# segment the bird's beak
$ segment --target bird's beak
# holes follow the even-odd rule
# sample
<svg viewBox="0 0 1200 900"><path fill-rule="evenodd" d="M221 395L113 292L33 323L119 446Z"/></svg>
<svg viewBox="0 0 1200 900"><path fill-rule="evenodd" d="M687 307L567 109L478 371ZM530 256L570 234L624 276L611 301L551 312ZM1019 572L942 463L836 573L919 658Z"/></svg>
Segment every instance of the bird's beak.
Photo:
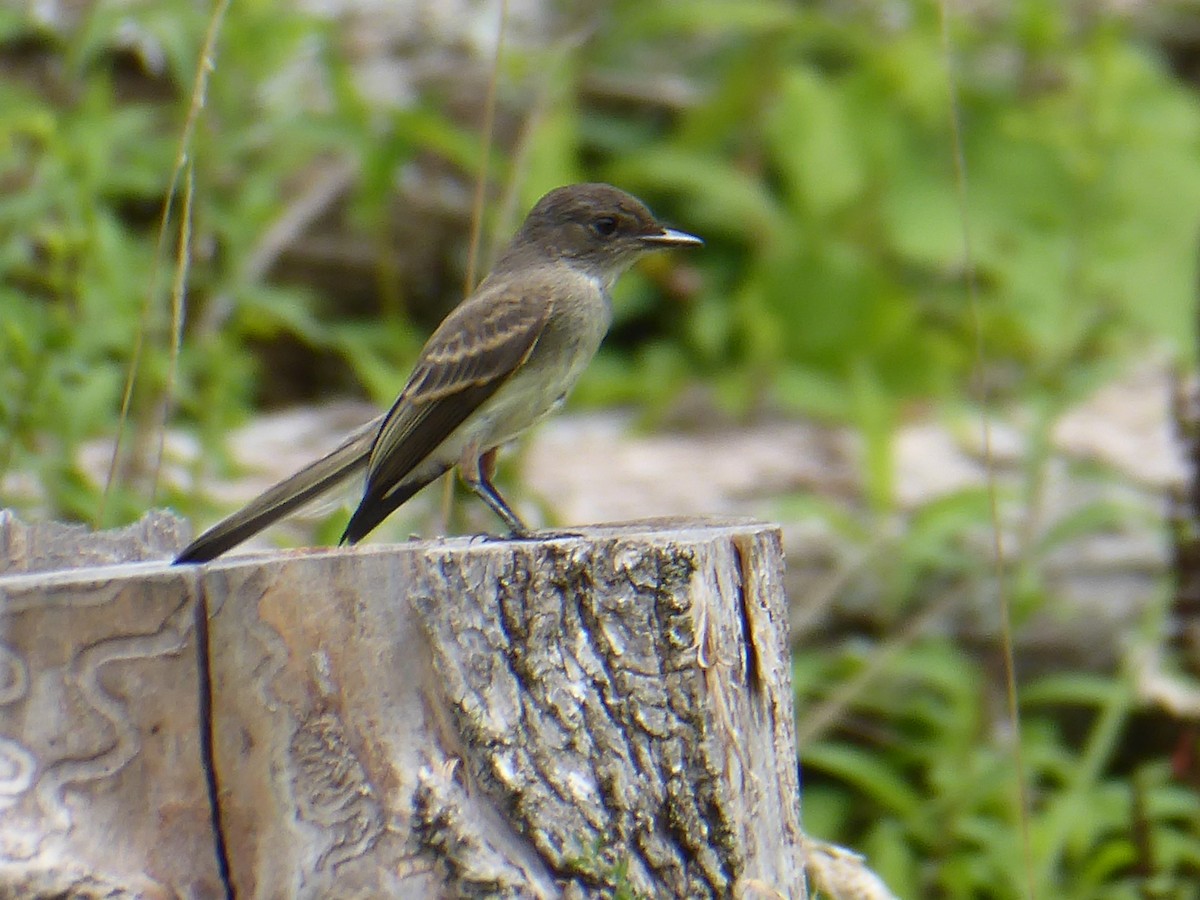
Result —
<svg viewBox="0 0 1200 900"><path fill-rule="evenodd" d="M662 246L695 246L704 244L702 239L690 234L670 228L663 228L661 233L642 235L641 240L648 244Z"/></svg>

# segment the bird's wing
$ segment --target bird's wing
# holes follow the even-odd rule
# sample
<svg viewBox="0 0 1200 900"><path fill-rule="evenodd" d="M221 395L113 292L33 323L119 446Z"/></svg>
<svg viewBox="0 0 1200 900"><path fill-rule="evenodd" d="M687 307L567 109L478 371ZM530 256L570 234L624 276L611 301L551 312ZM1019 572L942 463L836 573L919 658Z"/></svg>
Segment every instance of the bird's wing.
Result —
<svg viewBox="0 0 1200 900"><path fill-rule="evenodd" d="M551 310L553 294L546 288L524 290L519 296L500 285L494 290L483 289L451 314L429 339L403 392L385 418L371 452L363 504L383 499L392 488L398 485L499 388L528 359L544 329Z"/></svg>
<svg viewBox="0 0 1200 900"><path fill-rule="evenodd" d="M207 562L211 560L332 488L367 464L370 449L384 417L377 417L353 432L334 450L263 492L244 507L205 531L177 556L175 564Z"/></svg>

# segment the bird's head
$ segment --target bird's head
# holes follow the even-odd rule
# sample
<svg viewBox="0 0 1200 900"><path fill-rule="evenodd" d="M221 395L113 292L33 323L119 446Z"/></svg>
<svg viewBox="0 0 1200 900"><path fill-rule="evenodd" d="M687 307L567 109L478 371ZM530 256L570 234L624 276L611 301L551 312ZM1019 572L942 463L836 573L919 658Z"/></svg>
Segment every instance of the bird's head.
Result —
<svg viewBox="0 0 1200 900"><path fill-rule="evenodd" d="M560 187L544 195L533 208L500 262L512 257L539 258L551 261L566 261L609 285L643 253L665 247L700 245L702 240L692 235L666 227L658 221L640 200L608 184L586 183Z"/></svg>

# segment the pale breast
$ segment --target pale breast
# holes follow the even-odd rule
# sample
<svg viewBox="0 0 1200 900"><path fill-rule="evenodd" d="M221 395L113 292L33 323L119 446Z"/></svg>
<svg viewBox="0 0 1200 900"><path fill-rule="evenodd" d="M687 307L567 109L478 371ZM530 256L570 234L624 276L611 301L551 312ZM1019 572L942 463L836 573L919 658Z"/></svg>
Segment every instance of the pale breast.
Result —
<svg viewBox="0 0 1200 900"><path fill-rule="evenodd" d="M596 353L611 323L611 300L601 284L595 279L572 273L572 281L557 286L555 304L542 333L525 363L472 418L469 429L482 447L496 446L511 439L559 406Z"/></svg>

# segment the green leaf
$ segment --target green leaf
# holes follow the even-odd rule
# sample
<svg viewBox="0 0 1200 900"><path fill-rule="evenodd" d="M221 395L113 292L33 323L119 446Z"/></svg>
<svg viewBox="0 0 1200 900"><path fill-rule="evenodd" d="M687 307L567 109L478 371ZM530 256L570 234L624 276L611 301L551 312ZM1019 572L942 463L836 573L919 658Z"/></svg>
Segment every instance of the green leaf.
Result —
<svg viewBox="0 0 1200 900"><path fill-rule="evenodd" d="M854 789L869 797L883 808L898 815L911 815L919 808L923 799L878 755L845 745L822 742L804 748L801 760L802 770L818 771L825 776L838 779Z"/></svg>
<svg viewBox="0 0 1200 900"><path fill-rule="evenodd" d="M795 23L797 14L793 4L776 0L690 0L686 3L672 2L648 3L644 2L624 3L620 19L623 30L642 39L661 34L740 35L781 30Z"/></svg>
<svg viewBox="0 0 1200 900"><path fill-rule="evenodd" d="M866 177L856 140L845 118L847 105L834 85L811 69L796 67L787 70L781 80L773 107L766 114L766 133L769 148L781 171L795 208L816 216L828 216L859 197L864 190Z"/></svg>
<svg viewBox="0 0 1200 900"><path fill-rule="evenodd" d="M1044 705L1078 705L1088 707L1103 707L1125 692L1124 688L1107 677L1101 675L1078 672L1062 672L1042 676L1036 681L1021 688L1020 694L1023 707L1033 707Z"/></svg>

